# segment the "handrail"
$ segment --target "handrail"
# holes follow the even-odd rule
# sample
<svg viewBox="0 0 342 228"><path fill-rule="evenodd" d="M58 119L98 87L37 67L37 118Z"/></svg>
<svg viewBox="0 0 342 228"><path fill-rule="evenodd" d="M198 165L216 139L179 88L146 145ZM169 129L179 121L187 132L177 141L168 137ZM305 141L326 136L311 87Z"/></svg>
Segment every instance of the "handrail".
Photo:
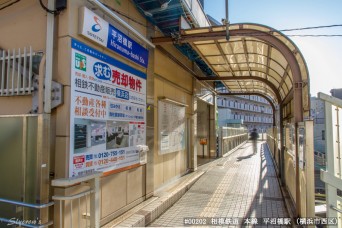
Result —
<svg viewBox="0 0 342 228"><path fill-rule="evenodd" d="M330 96L320 92L319 94L318 92L318 98L325 101L330 103L340 108L342 108L342 100L332 96Z"/></svg>
<svg viewBox="0 0 342 228"><path fill-rule="evenodd" d="M52 181L51 185L55 187L65 187L77 184L83 182L88 181L97 177L100 177L102 174L102 172L100 172L96 171L95 173L78 176L73 177L69 178L65 178L52 180Z"/></svg>
<svg viewBox="0 0 342 228"><path fill-rule="evenodd" d="M227 139L237 137L245 136L247 133L241 133L243 134L234 135L226 136L222 137L222 139Z"/></svg>
<svg viewBox="0 0 342 228"><path fill-rule="evenodd" d="M68 201L69 202L70 213L70 227L72 227L73 221L73 200L78 200L78 224L80 224L80 198L85 197L88 201L88 196L89 194L90 209L90 214L89 218L90 222L90 227L99 228L100 226L100 182L100 178L103 173L98 171L92 173L68 178L64 178L52 180L51 185L55 187L64 187L73 186L83 182L88 182L87 184L89 188L79 193L72 195L65 195L67 196L57 195L53 196L52 199L60 202L59 211L59 222L61 227L63 223L63 218L65 218L63 212L66 213L66 208L63 210L63 200L64 202ZM85 226L88 227L88 219L86 219ZM86 204L86 214L88 214L87 209L88 211L87 202ZM64 208L66 205L64 203Z"/></svg>
<svg viewBox="0 0 342 228"><path fill-rule="evenodd" d="M11 219L1 218L0 216L0 222L7 223L7 225L17 225L25 227L34 228L42 228L47 227L53 224L53 221L50 221L44 224L37 224L40 222L33 220L25 220ZM27 203L11 200L0 198L0 202L15 205L31 208L37 209L41 209L49 207L55 204L53 203L55 202L51 202L44 204L33 204Z"/></svg>
<svg viewBox="0 0 342 228"><path fill-rule="evenodd" d="M95 192L93 189L92 189L85 191L74 195L68 196L53 196L52 199L55 200L60 200L58 201L65 200L71 200L83 197L84 196L88 195Z"/></svg>
<svg viewBox="0 0 342 228"><path fill-rule="evenodd" d="M333 205L330 205L330 208L342 214L342 210L338 208Z"/></svg>
<svg viewBox="0 0 342 228"><path fill-rule="evenodd" d="M0 202L22 206L31 208L40 209L49 207L55 204L53 203L55 202L51 202L44 204L33 204L21 202L12 200L8 200L6 199L0 198Z"/></svg>

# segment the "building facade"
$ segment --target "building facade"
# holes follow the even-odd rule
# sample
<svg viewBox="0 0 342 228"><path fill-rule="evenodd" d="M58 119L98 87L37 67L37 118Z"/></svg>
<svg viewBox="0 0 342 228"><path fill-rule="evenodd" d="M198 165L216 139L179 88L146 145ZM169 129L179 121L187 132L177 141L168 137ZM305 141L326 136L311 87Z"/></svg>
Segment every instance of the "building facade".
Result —
<svg viewBox="0 0 342 228"><path fill-rule="evenodd" d="M217 102L218 110L218 118L220 126L226 126L235 123L239 122L242 124L250 131L256 128L258 132L263 133L273 126L273 112L272 108L268 102L263 98L259 96L251 95L231 95L233 96L219 97Z"/></svg>
<svg viewBox="0 0 342 228"><path fill-rule="evenodd" d="M216 158L217 142L216 126L217 120L215 89L214 82L200 80L213 73L206 61L204 52L200 55L187 43L180 45L173 42L154 45L151 38L175 38L180 29L206 27L210 24L198 0L149 1L129 0L47 0L4 1L0 9L0 75L0 131L1 152L0 167L1 197L18 202L23 202L45 207L31 211L9 205L0 208L1 216L23 220L40 219L41 224L48 224L53 219L54 227L87 226L88 218L97 219L102 226L150 197L156 192L191 171L197 169L197 155ZM255 25L253 29L248 25L230 27L232 30L247 29L264 32L271 40L250 39L251 47L263 46L255 55L256 62L250 64L262 66L254 72L267 69L257 62L263 62L266 52L272 61L281 56L281 66L288 72L272 76L274 82L286 82L276 86L282 91L266 91L276 85L267 82L258 74L250 76L263 83L245 83L246 91L262 91L281 102L289 94L290 100L282 104L286 113L284 122L302 119L308 106L304 104L305 109L292 113L292 105L301 104L301 99L292 99L290 93L293 83L305 81L308 76L305 68L291 73L292 68L297 69L296 58L303 62L302 56L293 57L292 53L299 53L291 42L276 39L266 26ZM234 119L243 119L251 124L250 128L267 129L261 123L268 120L268 108L264 102L253 97L248 99L240 97L245 103L232 102ZM300 203L298 179L294 180L292 171L284 183L291 187L291 193ZM293 167L294 160L285 154L282 167ZM307 94L308 86L293 91L300 98ZM274 43L286 49L286 60L274 47ZM237 51L227 50L232 55L249 51L239 44ZM237 142L229 142L231 149L243 141L243 136ZM237 35L236 43L247 42ZM83 197L72 202L69 197ZM88 209L96 214L88 216ZM212 50L205 46L201 51ZM239 84L238 79L230 82Z"/></svg>
<svg viewBox="0 0 342 228"><path fill-rule="evenodd" d="M325 194L325 185L322 181L320 175L320 170L326 168L326 162L327 154L326 147L326 137L325 110L324 101L316 97L311 97L310 101L311 103L311 117L314 122L314 150L315 172L315 192L318 194ZM342 89L332 89L330 92L332 96L341 99L342 97Z"/></svg>
<svg viewBox="0 0 342 228"><path fill-rule="evenodd" d="M310 100L311 104L311 116L314 121L314 142L315 154L316 156L320 156L325 157L326 150L325 145L325 111L324 102L320 99L316 97L312 96ZM332 89L330 92L333 97L340 99L342 99L342 89Z"/></svg>
<svg viewBox="0 0 342 228"><path fill-rule="evenodd" d="M332 96L337 98L342 99L342 88L336 88L338 89L334 89L330 90L330 92Z"/></svg>
<svg viewBox="0 0 342 228"><path fill-rule="evenodd" d="M194 72L199 76L204 75L199 68L173 45L156 48L148 39L154 36L162 36L163 32L148 20L134 0L116 1L100 1L72 0L56 11L54 0L44 1L48 5L43 6L36 0L5 2L0 11L0 59L1 87L0 106L0 120L1 129L14 129L18 136L9 141L5 133L1 137L3 158L0 164L2 174L10 172L12 176L0 175L0 182L8 187L0 189L1 197L31 203L49 203L54 195L63 197L82 193L86 185L78 184L52 187L51 183L56 180L67 180L98 172L102 172L99 183L100 221L104 224L148 198L152 197L155 191L189 172L197 169L197 154L216 155L215 94L193 76ZM53 217L55 227L66 225L72 213L77 215L77 209L73 207L66 217L59 214L59 206L64 211L70 211L69 203L56 206L53 215L48 215L48 207L37 211L43 224ZM31 214L16 211L9 205L0 210L1 216L16 217L27 220ZM205 15L202 11L195 14L203 20L191 26L208 26ZM159 10L151 11L150 15L168 12L156 1ZM172 1L169 9L182 8L179 1ZM89 197L80 201L82 205L89 204ZM199 141L207 138L207 143L203 148ZM192 1L196 10L200 5L199 1ZM82 219L80 227L85 227L86 219ZM148 151L140 150L141 146L148 146Z"/></svg>
<svg viewBox="0 0 342 228"><path fill-rule="evenodd" d="M324 102L316 97L311 97L311 114L314 121L314 144L315 152L325 154L325 117Z"/></svg>

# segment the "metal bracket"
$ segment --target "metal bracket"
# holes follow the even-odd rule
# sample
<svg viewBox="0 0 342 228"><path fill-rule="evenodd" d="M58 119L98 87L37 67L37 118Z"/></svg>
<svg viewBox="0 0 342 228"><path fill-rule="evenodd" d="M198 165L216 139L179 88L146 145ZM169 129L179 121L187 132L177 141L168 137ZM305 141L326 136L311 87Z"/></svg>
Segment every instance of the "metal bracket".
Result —
<svg viewBox="0 0 342 228"><path fill-rule="evenodd" d="M300 81L302 82L295 82L294 85L295 89L302 89L304 86L304 82Z"/></svg>
<svg viewBox="0 0 342 228"><path fill-rule="evenodd" d="M59 83L52 81L51 92L51 109L55 108L63 104L64 101L63 96L63 85Z"/></svg>
<svg viewBox="0 0 342 228"><path fill-rule="evenodd" d="M51 90L51 109L55 108L63 104L64 103L63 94L63 85L59 83L52 81ZM31 109L30 113L38 113L39 100L38 89L38 76L35 76L33 80L33 84L34 90L32 94L33 98L32 99L32 109Z"/></svg>
<svg viewBox="0 0 342 228"><path fill-rule="evenodd" d="M173 40L174 45L175 44L180 44L181 42L181 34L177 32L173 32L175 33L171 33L171 36Z"/></svg>
<svg viewBox="0 0 342 228"><path fill-rule="evenodd" d="M29 113L31 114L35 114L38 113L39 99L38 90L39 86L38 79L38 75L34 75L33 78L32 84L34 89L32 93L32 108Z"/></svg>

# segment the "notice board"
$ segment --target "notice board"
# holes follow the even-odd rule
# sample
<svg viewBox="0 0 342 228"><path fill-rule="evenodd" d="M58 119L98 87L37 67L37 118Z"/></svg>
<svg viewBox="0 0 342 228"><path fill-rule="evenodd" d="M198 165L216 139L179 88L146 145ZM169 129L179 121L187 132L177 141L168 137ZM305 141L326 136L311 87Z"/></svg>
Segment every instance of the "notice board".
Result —
<svg viewBox="0 0 342 228"><path fill-rule="evenodd" d="M179 151L185 149L185 107L160 100L158 102L158 124L159 140L160 144L159 149L159 154L165 154Z"/></svg>

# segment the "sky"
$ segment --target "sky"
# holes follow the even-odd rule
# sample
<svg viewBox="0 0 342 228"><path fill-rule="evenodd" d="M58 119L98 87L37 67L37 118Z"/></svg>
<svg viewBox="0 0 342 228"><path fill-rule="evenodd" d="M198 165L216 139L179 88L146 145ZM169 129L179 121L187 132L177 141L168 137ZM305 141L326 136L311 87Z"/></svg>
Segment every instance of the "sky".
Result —
<svg viewBox="0 0 342 228"><path fill-rule="evenodd" d="M342 25L342 0L229 0L229 20L231 24L238 23L255 23L268 26L278 30L318 26L335 25ZM304 57L308 67L310 79L310 90L311 96L317 96L318 91L330 95L330 90L334 88L342 88L342 36L340 37L289 37L298 47ZM205 0L204 7L205 12L220 22L225 16L225 0ZM342 35L342 26L337 27L290 32L285 32L286 35L305 34L323 35L332 34L337 34Z"/></svg>

